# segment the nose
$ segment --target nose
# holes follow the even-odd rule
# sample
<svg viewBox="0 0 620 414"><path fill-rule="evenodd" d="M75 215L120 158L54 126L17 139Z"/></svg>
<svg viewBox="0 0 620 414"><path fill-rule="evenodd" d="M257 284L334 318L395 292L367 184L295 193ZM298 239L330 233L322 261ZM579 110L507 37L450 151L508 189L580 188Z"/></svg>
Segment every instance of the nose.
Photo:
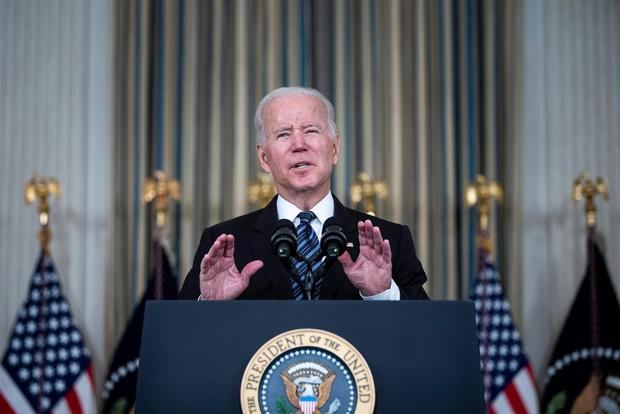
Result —
<svg viewBox="0 0 620 414"><path fill-rule="evenodd" d="M306 144L305 137L301 129L294 129L293 131L292 142L293 150L298 151L307 149L306 148Z"/></svg>

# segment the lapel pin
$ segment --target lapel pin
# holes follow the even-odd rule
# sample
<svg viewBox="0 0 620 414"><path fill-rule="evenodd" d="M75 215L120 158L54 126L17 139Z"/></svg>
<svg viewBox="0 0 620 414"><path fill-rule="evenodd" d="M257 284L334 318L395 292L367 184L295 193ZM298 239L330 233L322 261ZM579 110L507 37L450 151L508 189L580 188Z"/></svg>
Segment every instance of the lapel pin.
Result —
<svg viewBox="0 0 620 414"><path fill-rule="evenodd" d="M350 247L354 247L353 243L351 242L347 242L346 246L347 248Z"/></svg>

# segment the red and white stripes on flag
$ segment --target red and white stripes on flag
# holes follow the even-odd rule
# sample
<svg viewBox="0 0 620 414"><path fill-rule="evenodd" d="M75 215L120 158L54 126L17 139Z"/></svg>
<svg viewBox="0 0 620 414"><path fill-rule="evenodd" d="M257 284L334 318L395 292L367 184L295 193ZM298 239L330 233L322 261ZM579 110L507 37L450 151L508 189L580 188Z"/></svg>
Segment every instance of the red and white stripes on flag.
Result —
<svg viewBox="0 0 620 414"><path fill-rule="evenodd" d="M488 408L488 414L515 413L538 413L538 396L536 388L534 386L534 379L531 368L529 365L520 370L509 385L501 392L497 395Z"/></svg>
<svg viewBox="0 0 620 414"><path fill-rule="evenodd" d="M50 257L42 255L32 277L29 291L26 299L20 308L0 368L0 413L51 413L92 414L96 413L96 402L91 360L89 352L84 343L83 338L72 317L69 306L61 290L60 281Z"/></svg>
<svg viewBox="0 0 620 414"><path fill-rule="evenodd" d="M491 254L485 251L480 251L480 272L475 282L471 296L471 300L475 302L477 328L480 347L481 363L481 368L483 376L484 394L488 413L499 414L536 414L540 412L536 385L532 372L531 366L523 350L520 335L512 319L510 312L510 307L504 295L499 276L493 264Z"/></svg>
<svg viewBox="0 0 620 414"><path fill-rule="evenodd" d="M82 373L78 378L72 389L68 391L64 397L60 399L50 411L55 414L63 414L67 413L74 414L85 413L96 413L96 407L94 383L92 373L92 369L89 367L86 372ZM33 413L37 413L30 404L24 397L10 377L2 367L0 367L0 389L2 389L0 396L0 413L5 414L13 413L20 414Z"/></svg>

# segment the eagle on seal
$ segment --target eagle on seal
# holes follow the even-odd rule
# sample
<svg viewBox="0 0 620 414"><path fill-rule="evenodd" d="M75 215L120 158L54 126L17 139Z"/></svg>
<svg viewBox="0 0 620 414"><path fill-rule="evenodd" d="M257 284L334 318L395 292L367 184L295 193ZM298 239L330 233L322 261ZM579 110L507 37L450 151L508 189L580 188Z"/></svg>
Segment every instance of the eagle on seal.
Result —
<svg viewBox="0 0 620 414"><path fill-rule="evenodd" d="M314 389L312 383L300 383L298 387L289 376L282 372L280 376L285 386L285 390L287 398L293 407L297 409L296 414L321 414L319 409L324 406L330 396L333 383L336 377L335 373L330 372L318 386L317 395L314 394Z"/></svg>

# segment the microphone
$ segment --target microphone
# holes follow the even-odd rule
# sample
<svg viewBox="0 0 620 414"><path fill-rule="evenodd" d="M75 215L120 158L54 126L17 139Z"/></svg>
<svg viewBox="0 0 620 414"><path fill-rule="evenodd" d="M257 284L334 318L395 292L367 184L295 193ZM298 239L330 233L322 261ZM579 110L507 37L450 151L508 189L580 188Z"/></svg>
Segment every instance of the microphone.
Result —
<svg viewBox="0 0 620 414"><path fill-rule="evenodd" d="M326 260L333 260L340 256L345 250L347 239L343 228L339 220L335 217L330 217L324 222L321 240L321 249L323 254L326 258Z"/></svg>
<svg viewBox="0 0 620 414"><path fill-rule="evenodd" d="M326 277L327 272L331 267L339 256L344 253L347 239L340 221L335 217L330 217L324 222L320 244L321 246L321 255L325 258L320 265L316 272L316 280L320 280Z"/></svg>
<svg viewBox="0 0 620 414"><path fill-rule="evenodd" d="M297 244L297 237L294 224L290 220L282 219L277 222L276 228L270 240L273 252L281 259L291 258L289 257L296 254Z"/></svg>
<svg viewBox="0 0 620 414"><path fill-rule="evenodd" d="M314 277L311 271L305 276L303 282L293 263L292 258L297 256L297 238L295 226L290 220L284 219L280 219L277 224L275 230L270 239L272 249L275 254L280 260L289 274L293 277L298 284L303 287L309 301L311 298L311 290L314 283ZM307 268L312 269L309 263Z"/></svg>

